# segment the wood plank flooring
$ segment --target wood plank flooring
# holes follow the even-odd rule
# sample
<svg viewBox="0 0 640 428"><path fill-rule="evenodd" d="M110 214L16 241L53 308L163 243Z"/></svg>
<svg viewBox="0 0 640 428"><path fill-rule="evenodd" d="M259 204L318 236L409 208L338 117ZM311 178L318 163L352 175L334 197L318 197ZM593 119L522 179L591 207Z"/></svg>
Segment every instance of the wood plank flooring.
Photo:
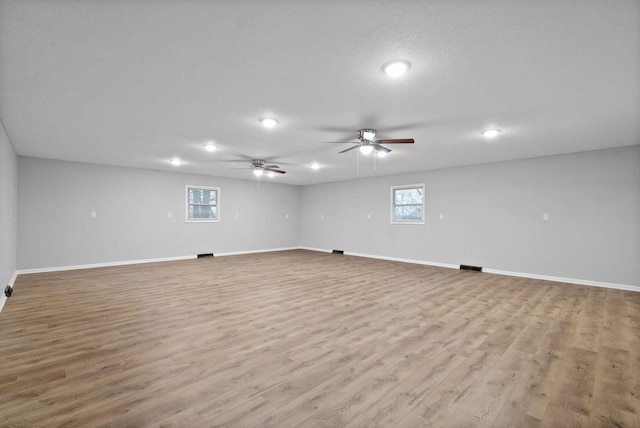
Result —
<svg viewBox="0 0 640 428"><path fill-rule="evenodd" d="M311 427L640 427L640 293L542 281L299 250L50 273L21 275L0 316L0 426L7 427Z"/></svg>

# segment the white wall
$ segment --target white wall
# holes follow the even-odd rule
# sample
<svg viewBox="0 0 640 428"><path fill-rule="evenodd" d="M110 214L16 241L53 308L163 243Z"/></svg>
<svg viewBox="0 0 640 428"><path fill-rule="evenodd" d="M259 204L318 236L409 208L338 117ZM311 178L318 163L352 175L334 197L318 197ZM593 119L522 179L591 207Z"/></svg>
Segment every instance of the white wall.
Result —
<svg viewBox="0 0 640 428"><path fill-rule="evenodd" d="M34 269L184 256L213 252L220 253L300 246L435 263L477 265L489 269L533 275L640 287L640 146L490 164L411 173L300 187L263 182L260 188L252 181L18 157L19 222L17 269ZM390 225L390 185L426 183L426 223L422 225ZM221 223L184 224L184 186L189 184L221 187ZM11 263L2 271L5 277L11 269ZM545 211L551 217L547 222L541 218ZM92 210L97 212L97 218L89 217Z"/></svg>
<svg viewBox="0 0 640 428"><path fill-rule="evenodd" d="M6 299L4 295L4 289L6 285L12 285L16 269L17 251L17 209L18 179L18 163L17 156L4 128L0 122L0 310Z"/></svg>
<svg viewBox="0 0 640 428"><path fill-rule="evenodd" d="M344 182L308 186L303 189L301 204L301 246L310 248L343 250L348 252L456 265L467 264L503 271L640 287L640 146L490 164L410 173ZM426 183L426 223L422 225L390 225L390 185ZM549 221L543 221L543 213L549 213Z"/></svg>
<svg viewBox="0 0 640 428"><path fill-rule="evenodd" d="M219 253L293 247L299 243L299 211L300 187L278 184L264 180L259 188L255 180L242 180L70 162L19 157L18 163L19 187L18 268L22 270L190 256L202 253ZM185 188L186 184L221 187L220 223L184 223ZM92 218L90 212L96 211L96 217Z"/></svg>

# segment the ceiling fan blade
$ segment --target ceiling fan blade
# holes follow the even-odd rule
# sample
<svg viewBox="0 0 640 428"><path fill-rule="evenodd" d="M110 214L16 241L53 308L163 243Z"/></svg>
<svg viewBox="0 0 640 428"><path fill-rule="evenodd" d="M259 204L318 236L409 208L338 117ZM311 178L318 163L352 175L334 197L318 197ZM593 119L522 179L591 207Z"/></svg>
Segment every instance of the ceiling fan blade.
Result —
<svg viewBox="0 0 640 428"><path fill-rule="evenodd" d="M414 139L386 139L384 140L377 140L376 143L381 144L412 144L414 143Z"/></svg>
<svg viewBox="0 0 640 428"><path fill-rule="evenodd" d="M357 145L355 146L353 146L349 148L339 152L339 153L343 153L347 152L351 150L357 149L357 148L361 146Z"/></svg>
<svg viewBox="0 0 640 428"><path fill-rule="evenodd" d="M268 168L265 167L264 170L269 172L273 172L277 173L284 174L287 172L285 171L276 169Z"/></svg>
<svg viewBox="0 0 640 428"><path fill-rule="evenodd" d="M267 169L273 168L277 169L281 168L277 165L269 164L271 165L264 165L264 168Z"/></svg>
<svg viewBox="0 0 640 428"><path fill-rule="evenodd" d="M384 152L385 153L389 153L391 150L377 143L374 143L374 147L376 151Z"/></svg>

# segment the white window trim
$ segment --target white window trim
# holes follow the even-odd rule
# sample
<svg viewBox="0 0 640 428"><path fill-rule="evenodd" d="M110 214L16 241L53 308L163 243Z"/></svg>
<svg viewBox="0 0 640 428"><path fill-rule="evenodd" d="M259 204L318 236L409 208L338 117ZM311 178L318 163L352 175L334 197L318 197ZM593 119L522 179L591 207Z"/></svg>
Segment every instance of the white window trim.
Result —
<svg viewBox="0 0 640 428"><path fill-rule="evenodd" d="M418 183L420 184L399 185L395 186L391 186L390 191L390 223L393 224L414 225L419 224L425 224L425 183ZM394 217L395 209L394 211L395 205L394 190L413 189L416 188L421 188L422 192L422 218L418 220L397 221Z"/></svg>
<svg viewBox="0 0 640 428"><path fill-rule="evenodd" d="M220 220L221 212L220 208L221 202L221 193L219 187L214 187L195 185L185 185L185 222L190 223L200 223L205 222L209 223L214 222L219 222ZM210 190L216 191L216 210L217 216L215 219L197 218L189 218L189 189L193 189Z"/></svg>

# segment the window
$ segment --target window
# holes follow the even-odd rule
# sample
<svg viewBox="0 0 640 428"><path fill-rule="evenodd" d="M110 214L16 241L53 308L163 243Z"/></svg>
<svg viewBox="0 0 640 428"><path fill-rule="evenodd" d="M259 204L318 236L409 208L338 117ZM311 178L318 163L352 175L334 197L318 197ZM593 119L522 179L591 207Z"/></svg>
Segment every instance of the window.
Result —
<svg viewBox="0 0 640 428"><path fill-rule="evenodd" d="M402 224L424 224L424 184L417 184L415 185L391 186L391 223Z"/></svg>
<svg viewBox="0 0 640 428"><path fill-rule="evenodd" d="M190 186L186 185L186 209L185 222L219 222L219 217L220 188L214 187Z"/></svg>

